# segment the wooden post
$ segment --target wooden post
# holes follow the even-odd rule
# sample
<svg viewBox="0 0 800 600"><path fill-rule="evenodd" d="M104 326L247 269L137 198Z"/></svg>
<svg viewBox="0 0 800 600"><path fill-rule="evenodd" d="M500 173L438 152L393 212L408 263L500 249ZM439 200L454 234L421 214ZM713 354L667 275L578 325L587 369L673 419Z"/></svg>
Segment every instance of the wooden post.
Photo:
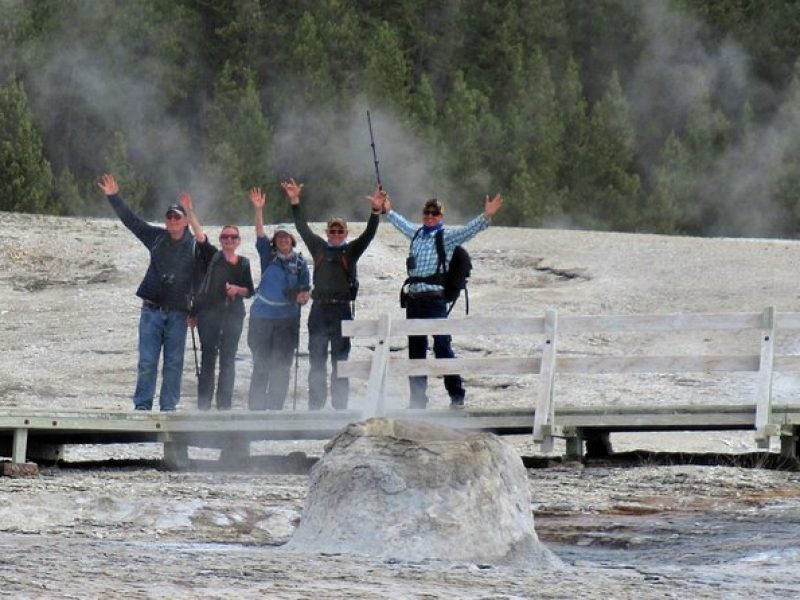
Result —
<svg viewBox="0 0 800 600"><path fill-rule="evenodd" d="M762 315L762 332L759 367L756 391L756 415L755 420L756 440L759 447L768 449L770 445L770 435L769 428L771 417L771 400L773 373L774 341L776 332L775 317L775 307L766 307Z"/></svg>
<svg viewBox="0 0 800 600"><path fill-rule="evenodd" d="M565 459L573 461L582 461L584 449L583 443L584 441L581 432L576 432L576 434L566 438L566 452Z"/></svg>
<svg viewBox="0 0 800 600"><path fill-rule="evenodd" d="M162 462L167 469L176 470L180 470L188 468L189 464L188 451L188 444L184 436L174 435L168 432L165 432L159 435L159 439L163 442L163 458Z"/></svg>
<svg viewBox="0 0 800 600"><path fill-rule="evenodd" d="M12 453L12 464L21 464L26 462L26 457L28 434L28 428L19 428L14 429Z"/></svg>
<svg viewBox="0 0 800 600"><path fill-rule="evenodd" d="M556 369L556 361L557 311L551 308L546 310L544 326L545 337L540 368L540 390L539 401L535 411L533 430L533 441L539 443L541 452L552 452L554 445L554 439L549 430L554 424L554 388Z"/></svg>
<svg viewBox="0 0 800 600"><path fill-rule="evenodd" d="M790 459L798 459L798 428L786 426L782 428L780 439L781 447L781 455Z"/></svg>
<svg viewBox="0 0 800 600"><path fill-rule="evenodd" d="M379 315L378 324L378 334L371 364L367 387L367 404L364 417L384 416L385 412L385 387L389 361L391 323L390 316L386 313Z"/></svg>

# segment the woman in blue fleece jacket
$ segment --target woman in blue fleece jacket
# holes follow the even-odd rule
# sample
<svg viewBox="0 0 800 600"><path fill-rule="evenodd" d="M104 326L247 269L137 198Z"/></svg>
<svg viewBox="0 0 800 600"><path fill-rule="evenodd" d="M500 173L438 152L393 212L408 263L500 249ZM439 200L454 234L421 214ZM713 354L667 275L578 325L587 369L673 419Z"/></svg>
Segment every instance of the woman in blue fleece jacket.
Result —
<svg viewBox="0 0 800 600"><path fill-rule="evenodd" d="M292 358L298 343L300 307L308 302L310 294L310 280L308 266L302 256L295 250L296 240L285 226L277 226L272 239L267 236L263 220L263 208L266 203L266 196L260 188L251 188L250 199L255 211L256 245L260 260L261 277L250 312L248 343L253 355L253 369L247 406L252 410L279 410L283 408L290 380Z"/></svg>

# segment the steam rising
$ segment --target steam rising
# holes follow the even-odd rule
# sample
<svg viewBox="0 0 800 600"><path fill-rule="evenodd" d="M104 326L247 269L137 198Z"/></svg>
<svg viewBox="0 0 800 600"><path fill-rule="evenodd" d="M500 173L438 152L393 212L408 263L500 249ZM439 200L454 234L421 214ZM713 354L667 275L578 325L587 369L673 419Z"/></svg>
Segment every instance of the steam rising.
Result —
<svg viewBox="0 0 800 600"><path fill-rule="evenodd" d="M785 207L778 204L774 195L780 173L775 167L783 163L800 133L799 108L777 90L771 90L753 74L750 58L734 40L727 39L716 45L709 44L710 33L704 24L685 13L669 8L668 2L640 2L642 22L645 29L646 46L630 83L626 89L639 145L638 152L646 174L656 164L661 143L670 130L683 131L693 110L710 101L721 108L731 122L731 129L738 128L749 98L764 106L778 106L772 117L735 143L729 144L723 154L708 155L709 166L693 177L692 186L699 191L700 204L689 208L697 215L709 215L704 224L705 234L735 234L751 236L781 235L786 216ZM657 122L662 127L655 136L648 136Z"/></svg>
<svg viewBox="0 0 800 600"><path fill-rule="evenodd" d="M184 188L193 193L203 218L213 220L223 185L204 164L205 154L197 140L209 98L191 98L187 104L197 112L192 127L170 111L174 98L189 93L187 65L158 63L159 51L143 52L144 39L121 39L114 20L131 19L136 9L122 3L70 2L58 29L50 32L36 67L24 74L29 98L44 131L64 141L60 148L48 143L56 172L67 164L83 175L106 171L102 155L112 132L122 131L129 145L131 163L153 183L158 210ZM702 198L697 215L708 215L705 232L767 236L781 233L787 207L775 201L781 164L788 162L800 130L797 107L778 90L770 90L753 75L749 57L733 39L711 44L709 31L702 22L662 1L642 0L628 4L629 10L638 11L645 34L645 47L625 84L637 137L637 157L645 181L650 181L664 140L671 130L683 132L693 110L707 101L721 108L736 131L749 97L774 110L771 119L719 155L708 156L709 166L691 182ZM275 133L273 173L264 173L264 180L246 183L267 187L273 207L284 203L277 180L291 176L305 183L307 205L324 218L336 213L351 219L366 219L367 209L364 198L376 183L366 119L367 107L371 110L383 183L398 210L414 219L423 200L435 196L446 202L448 223L460 223L481 211L481 198L464 198L461 187L444 176L445 153L459 152L459 148L441 148L421 138L387 107L368 105L362 97L355 97L349 110L308 108L298 104L271 124ZM172 18L184 18L178 29L186 34L178 41L159 37L159 23L147 22L142 26L156 29L151 39L163 44L179 44L182 51L172 53L188 61L202 49L201 26L173 7ZM15 19L25 12L20 0L0 0L3 14ZM13 59L0 56L0 75L11 75ZM475 208L457 216L453 209L456 201ZM249 217L246 190L242 190L242 221ZM270 103L272 89L260 90L263 103ZM93 123L84 123L82 116L88 107Z"/></svg>

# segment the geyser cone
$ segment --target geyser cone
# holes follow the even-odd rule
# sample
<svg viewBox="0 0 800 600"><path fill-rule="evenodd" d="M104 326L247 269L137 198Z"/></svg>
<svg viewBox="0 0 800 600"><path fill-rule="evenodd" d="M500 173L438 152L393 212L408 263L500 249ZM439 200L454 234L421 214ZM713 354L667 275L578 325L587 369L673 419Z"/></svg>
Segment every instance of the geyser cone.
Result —
<svg viewBox="0 0 800 600"><path fill-rule="evenodd" d="M301 522L287 548L309 552L356 553L410 560L430 558L462 561L523 561L527 564L557 564L558 560L540 544L534 530L526 470L512 445L493 434L458 432L417 422L378 418L348 426L327 444L325 454L312 470L309 491Z"/></svg>

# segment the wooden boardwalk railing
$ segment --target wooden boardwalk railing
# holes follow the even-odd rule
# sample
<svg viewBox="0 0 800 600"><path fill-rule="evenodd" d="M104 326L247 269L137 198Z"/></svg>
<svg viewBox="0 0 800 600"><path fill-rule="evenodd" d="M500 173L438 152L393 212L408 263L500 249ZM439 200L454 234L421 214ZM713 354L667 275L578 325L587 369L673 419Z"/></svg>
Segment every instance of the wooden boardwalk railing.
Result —
<svg viewBox="0 0 800 600"><path fill-rule="evenodd" d="M780 437L782 455L797 457L800 426L800 400L773 406L773 373L800 373L800 355L777 352L776 337L800 330L800 313L777 313L772 307L751 313L582 316L563 316L550 309L543 317L499 318L474 317L442 320L391 320L387 314L377 319L343 322L344 335L375 340L371 358L339 363L339 375L367 379L367 404L363 410L329 411L251 411L152 413L129 411L30 410L22 408L0 409L0 455L11 454L13 463L23 463L30 454L55 460L63 444L163 442L165 460L179 466L186 456L188 446L217 447L258 440L327 439L347 424L378 414L396 418L418 418L452 428L494 431L499 434L530 434L545 452L551 452L555 437L566 438L568 455L581 456L585 440L606 440L610 432L669 431L753 430L760 445L769 447L770 438ZM688 373L693 372L752 372L756 383L751 401L730 405L699 404L658 406L644 405L633 397L628 405L578 407L558 405L557 374L640 373ZM401 376L461 373L479 377L503 374L537 376L538 392L524 408L479 408L472 403L466 411L388 409L386 399L389 372ZM739 332L753 332L747 347L738 344L722 355L681 354L667 355L573 355L559 349L566 336L602 333L647 334L648 339L661 340L664 335L694 331L729 331L739 340ZM436 334L463 336L535 336L542 342L525 346L536 349L521 356L410 359L389 351L391 337Z"/></svg>
<svg viewBox="0 0 800 600"><path fill-rule="evenodd" d="M532 436L545 453L553 450L554 437L567 437L569 454L582 451L582 434L592 429L607 433L613 427L603 422L603 415L617 408L602 407L594 409L595 419L585 414L579 424L565 415L556 423L555 374L734 372L752 372L757 374L752 427L760 447L769 447L770 437L781 437L783 452L795 455L797 429L791 409L778 420L772 419L772 384L774 371L800 372L800 355L776 355L775 342L777 333L800 329L800 313L776 313L773 306L760 312L746 313L580 316L561 316L552 308L542 317L512 318L416 319L391 321L387 314L376 320L358 320L342 323L345 336L374 338L376 349L370 360L353 360L340 363L338 372L342 377L368 378L366 415L385 415L386 380L389 372L401 375L436 375L468 373L472 376L506 374L539 375L539 397L531 402L533 411ZM567 356L559 354L559 335L605 332L653 334L698 331L748 331L760 331L760 343L746 354L645 356ZM538 356L518 356L444 359L411 359L389 353L389 337L438 334L465 336L501 335L508 336L542 336L541 351ZM687 425L684 416L688 407L672 407L676 412L674 422L665 414L648 424L646 408L635 407L640 419L639 431L674 430ZM726 417L720 413L717 426L713 419L705 421L705 429L725 429ZM739 429L742 423L738 422L730 429ZM638 430L634 425L625 430Z"/></svg>

